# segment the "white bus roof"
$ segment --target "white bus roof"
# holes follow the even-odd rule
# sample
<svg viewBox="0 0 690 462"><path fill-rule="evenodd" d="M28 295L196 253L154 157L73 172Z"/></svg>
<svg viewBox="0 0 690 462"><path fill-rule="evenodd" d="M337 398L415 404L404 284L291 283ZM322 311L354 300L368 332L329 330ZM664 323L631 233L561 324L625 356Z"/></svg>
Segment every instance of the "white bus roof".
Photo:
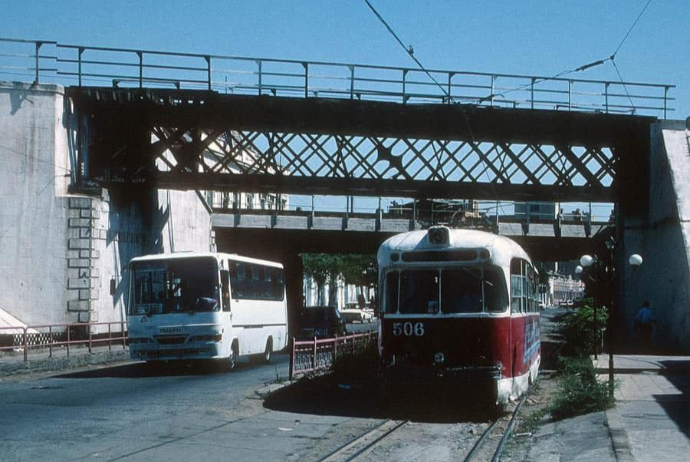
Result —
<svg viewBox="0 0 690 462"><path fill-rule="evenodd" d="M414 231L396 235L383 242L379 249L377 257L380 265L390 265L390 253L401 252L426 251L456 249L476 249L485 248L491 252L491 258L494 263L503 266L509 266L511 258L516 257L531 261L527 253L517 243L505 237L484 231L461 229L449 229L449 236L450 240L448 244L431 244L427 238L428 230Z"/></svg>
<svg viewBox="0 0 690 462"><path fill-rule="evenodd" d="M191 252L181 252L169 253L153 254L132 258L129 263L135 263L139 262L165 260L180 260L192 258L207 257L218 259L222 259L226 258L232 260L283 268L282 263L247 257L246 257L235 254L208 252Z"/></svg>

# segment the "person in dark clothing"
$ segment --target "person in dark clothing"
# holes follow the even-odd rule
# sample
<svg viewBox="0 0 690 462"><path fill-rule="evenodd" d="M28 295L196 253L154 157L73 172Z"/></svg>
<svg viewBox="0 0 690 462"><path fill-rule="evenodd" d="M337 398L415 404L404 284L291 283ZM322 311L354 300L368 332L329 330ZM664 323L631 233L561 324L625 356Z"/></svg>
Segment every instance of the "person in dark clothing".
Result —
<svg viewBox="0 0 690 462"><path fill-rule="evenodd" d="M640 337L640 343L645 350L649 350L651 346L651 337L653 325L657 324L654 314L651 310L649 301L645 301L642 307L638 312L635 321L635 326L639 333Z"/></svg>

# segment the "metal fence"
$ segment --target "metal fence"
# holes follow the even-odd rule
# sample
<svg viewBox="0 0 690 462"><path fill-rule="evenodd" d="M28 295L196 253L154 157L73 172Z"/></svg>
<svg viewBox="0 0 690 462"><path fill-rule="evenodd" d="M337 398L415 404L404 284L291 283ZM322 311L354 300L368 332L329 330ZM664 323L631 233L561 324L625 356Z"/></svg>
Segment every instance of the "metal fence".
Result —
<svg viewBox="0 0 690 462"><path fill-rule="evenodd" d="M369 333L355 334L331 338L315 338L311 340L291 340L289 376L290 380L299 375L309 373L313 373L330 369L338 356L343 354L352 353L366 346L371 342L377 340L378 336L377 332L367 332Z"/></svg>
<svg viewBox="0 0 690 462"><path fill-rule="evenodd" d="M73 323L16 327L0 327L0 352L15 354L21 352L25 362L29 360L29 355L48 352L48 356L52 358L55 351L64 351L69 358L71 349L76 346L87 347L90 354L95 346L107 346L110 351L115 346L121 346L124 350L127 345L127 332L125 328L126 322L101 322L99 323Z"/></svg>
<svg viewBox="0 0 690 462"><path fill-rule="evenodd" d="M672 104L675 99L668 94L675 85L505 74L382 66L169 52L63 44L53 41L37 41L0 38L0 79L31 81L37 83L56 83L68 86L105 86L133 88L170 88L204 90L223 93L311 98L330 98L386 101L407 104L415 103L468 104L486 106L645 115L667 118L673 110Z"/></svg>

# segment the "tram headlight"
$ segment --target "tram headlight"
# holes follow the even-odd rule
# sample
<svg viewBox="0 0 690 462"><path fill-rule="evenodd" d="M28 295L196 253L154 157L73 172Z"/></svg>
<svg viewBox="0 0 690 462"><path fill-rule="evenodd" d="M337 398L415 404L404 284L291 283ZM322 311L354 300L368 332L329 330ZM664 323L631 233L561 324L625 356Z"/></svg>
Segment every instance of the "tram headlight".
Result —
<svg viewBox="0 0 690 462"><path fill-rule="evenodd" d="M446 359L444 353L440 352L439 352L434 355L434 363L438 365L443 364L444 364Z"/></svg>
<svg viewBox="0 0 690 462"><path fill-rule="evenodd" d="M428 231L428 241L432 244L448 244L450 241L450 233L448 228L443 226L437 226L433 227L430 227Z"/></svg>

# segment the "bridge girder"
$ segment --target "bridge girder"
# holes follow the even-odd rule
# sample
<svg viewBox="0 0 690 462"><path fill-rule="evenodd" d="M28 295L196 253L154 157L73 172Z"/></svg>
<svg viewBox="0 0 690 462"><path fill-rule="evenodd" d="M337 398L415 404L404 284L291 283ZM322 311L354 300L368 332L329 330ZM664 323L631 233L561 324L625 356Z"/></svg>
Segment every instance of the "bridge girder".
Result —
<svg viewBox="0 0 690 462"><path fill-rule="evenodd" d="M648 180L649 127L653 118L602 114L448 105L409 105L368 101L226 95L202 91L71 88L67 91L78 115L89 121L90 129L82 147L86 167L83 181L96 181L104 186L143 185L171 189L203 189L310 194L377 195L416 197L460 197L469 199L614 202L625 196L628 200L645 202Z"/></svg>

